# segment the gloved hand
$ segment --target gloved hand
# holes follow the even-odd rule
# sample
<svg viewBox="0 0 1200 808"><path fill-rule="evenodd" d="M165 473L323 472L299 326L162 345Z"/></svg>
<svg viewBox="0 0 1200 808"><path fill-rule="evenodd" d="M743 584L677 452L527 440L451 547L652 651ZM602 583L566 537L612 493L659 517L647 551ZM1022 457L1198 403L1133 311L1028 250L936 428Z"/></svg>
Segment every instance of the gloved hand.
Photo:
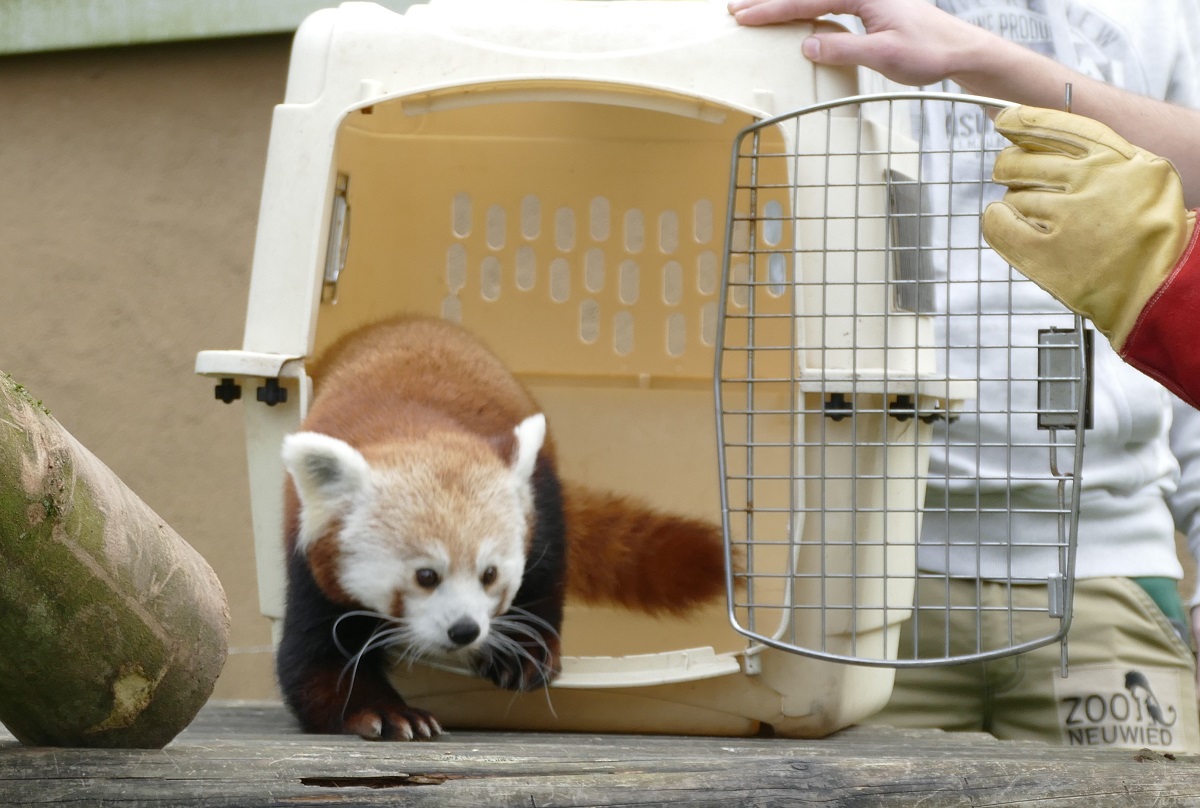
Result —
<svg viewBox="0 0 1200 808"><path fill-rule="evenodd" d="M1076 312L1090 318L1120 351L1143 307L1175 267L1195 226L1195 213L1184 210L1182 185L1171 163L1134 146L1101 123L1060 111L1027 107L1010 107L997 114L996 129L1015 144L998 155L993 179L1009 188L1002 202L990 204L983 217L985 239L1006 260Z"/></svg>
<svg viewBox="0 0 1200 808"><path fill-rule="evenodd" d="M1124 358L1195 404L1200 400L1200 379L1184 378L1200 364L1200 338L1193 323L1200 301L1200 260L1194 257L1196 213L1185 210L1181 182L1170 162L1134 146L1100 122L1060 111L1028 107L1009 107L996 116L996 129L1016 145L1006 148L996 159L993 179L1009 188L1003 200L989 205L983 216L983 236L1003 258L1071 309L1091 319ZM1186 282L1177 283L1183 268Z"/></svg>

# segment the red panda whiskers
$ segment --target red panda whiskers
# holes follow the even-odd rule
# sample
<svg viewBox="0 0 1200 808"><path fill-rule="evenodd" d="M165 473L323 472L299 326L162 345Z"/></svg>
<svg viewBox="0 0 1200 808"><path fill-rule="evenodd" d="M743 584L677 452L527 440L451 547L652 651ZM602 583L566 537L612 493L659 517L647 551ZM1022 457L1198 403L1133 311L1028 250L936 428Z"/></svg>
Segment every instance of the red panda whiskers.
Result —
<svg viewBox="0 0 1200 808"><path fill-rule="evenodd" d="M350 656L337 681L339 692L343 687L348 674L349 681L345 688L346 695L342 709L342 719L345 720L350 704L360 664L364 656L373 645L378 634L381 629L377 628L368 638L367 642L354 654Z"/></svg>
<svg viewBox="0 0 1200 808"><path fill-rule="evenodd" d="M362 649L367 643L363 643L359 650L353 652L346 648L342 642L338 633L339 629L346 620L354 618L374 618L382 625L389 621L396 620L388 615L373 611L363 610L354 610L339 615L332 625L332 638L336 648L345 658L349 659L362 653ZM372 632L367 641L368 643L375 632Z"/></svg>
<svg viewBox="0 0 1200 808"><path fill-rule="evenodd" d="M357 616L370 616L378 618L378 623L357 651L351 652L344 647L336 635L337 624L334 628L334 641L347 659L338 680L339 691L348 673L350 677L350 683L347 689L347 703L353 690L354 680L363 658L375 650L395 645L407 646L406 638L407 628L402 621L393 620L384 615L361 611Z"/></svg>
<svg viewBox="0 0 1200 808"><path fill-rule="evenodd" d="M509 684L512 690L523 691L548 687L553 672L547 668L538 656L534 656L530 649L549 650L548 644L539 631L528 625L522 617L506 616L496 618L497 626L508 631L490 634L484 646L486 652L509 656L518 660L526 661L535 668L539 675L528 681L523 677ZM526 639L518 639L514 634ZM557 631L553 636L557 638Z"/></svg>

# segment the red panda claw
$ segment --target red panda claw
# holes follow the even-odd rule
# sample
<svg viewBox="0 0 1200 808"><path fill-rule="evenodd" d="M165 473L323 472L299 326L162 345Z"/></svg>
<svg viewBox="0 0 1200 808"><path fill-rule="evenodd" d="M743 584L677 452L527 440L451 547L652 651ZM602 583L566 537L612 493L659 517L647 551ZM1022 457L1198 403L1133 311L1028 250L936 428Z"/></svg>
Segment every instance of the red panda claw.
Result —
<svg viewBox="0 0 1200 808"><path fill-rule="evenodd" d="M348 734L356 734L366 740L390 740L395 741L430 740L442 734L443 730L434 717L426 711L406 707L402 709L387 708L380 710L368 709L362 710L343 721L343 731Z"/></svg>
<svg viewBox="0 0 1200 808"><path fill-rule="evenodd" d="M541 659L517 659L492 657L483 661L476 669L477 674L489 680L499 688L519 692L526 692L544 688L556 678L561 669L558 653L550 652L541 655Z"/></svg>
<svg viewBox="0 0 1200 808"><path fill-rule="evenodd" d="M417 740L431 740L442 734L442 728L431 714L423 710L412 708L406 708L402 711L389 711L388 721L389 729L388 735L391 739L408 741Z"/></svg>
<svg viewBox="0 0 1200 808"><path fill-rule="evenodd" d="M361 711L349 717L343 722L342 729L347 734L356 734L366 740L379 740L383 737L384 721L380 714L373 711Z"/></svg>

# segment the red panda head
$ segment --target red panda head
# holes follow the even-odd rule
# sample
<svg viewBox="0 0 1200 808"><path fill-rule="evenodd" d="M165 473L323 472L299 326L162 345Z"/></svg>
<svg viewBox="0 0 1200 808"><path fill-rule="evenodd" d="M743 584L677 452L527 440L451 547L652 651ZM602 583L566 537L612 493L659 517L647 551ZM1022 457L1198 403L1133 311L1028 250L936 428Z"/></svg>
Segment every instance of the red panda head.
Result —
<svg viewBox="0 0 1200 808"><path fill-rule="evenodd" d="M318 584L336 600L349 600L398 623L397 642L416 656L476 649L485 643L492 619L508 610L521 584L533 517L532 475L546 432L545 418L540 413L522 421L499 451L494 443L468 433L437 431L402 442L364 447L361 451L336 438L308 431L287 436L283 446L283 461L295 485L301 507L296 551L306 553Z"/></svg>

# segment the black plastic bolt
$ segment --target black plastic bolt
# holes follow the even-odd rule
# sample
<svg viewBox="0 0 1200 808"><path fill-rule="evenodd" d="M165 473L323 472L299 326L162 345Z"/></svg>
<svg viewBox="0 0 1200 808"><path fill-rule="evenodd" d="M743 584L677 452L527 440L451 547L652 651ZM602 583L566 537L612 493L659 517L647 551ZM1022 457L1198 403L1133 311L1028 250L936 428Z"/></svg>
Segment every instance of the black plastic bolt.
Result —
<svg viewBox="0 0 1200 808"><path fill-rule="evenodd" d="M235 382L234 378L222 378L219 384L215 385L215 398L227 404L232 402L241 398L242 390L241 386Z"/></svg>
<svg viewBox="0 0 1200 808"><path fill-rule="evenodd" d="M846 397L843 393L833 393L824 404L825 415L832 420L836 422L840 421L852 414L853 408L853 404Z"/></svg>
<svg viewBox="0 0 1200 808"><path fill-rule="evenodd" d="M911 419L915 414L915 404L911 395L905 394L901 394L896 397L895 401L889 405L889 413L899 421L903 422Z"/></svg>
<svg viewBox="0 0 1200 808"><path fill-rule="evenodd" d="M257 388L257 400L270 406L274 406L280 403L286 403L287 399L287 390L279 384L278 378L269 378L265 380L264 385Z"/></svg>

